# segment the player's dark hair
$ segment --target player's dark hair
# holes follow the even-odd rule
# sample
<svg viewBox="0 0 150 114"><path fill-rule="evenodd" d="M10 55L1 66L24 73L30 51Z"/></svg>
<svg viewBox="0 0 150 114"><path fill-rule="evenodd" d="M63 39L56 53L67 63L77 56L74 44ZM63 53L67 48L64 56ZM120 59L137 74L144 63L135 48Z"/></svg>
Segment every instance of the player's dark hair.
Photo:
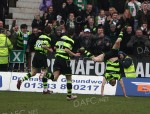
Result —
<svg viewBox="0 0 150 114"><path fill-rule="evenodd" d="M67 35L70 37L74 35L75 33L75 29L73 28L69 28L67 32Z"/></svg>
<svg viewBox="0 0 150 114"><path fill-rule="evenodd" d="M50 34L51 33L51 29L48 25L44 30L44 34Z"/></svg>

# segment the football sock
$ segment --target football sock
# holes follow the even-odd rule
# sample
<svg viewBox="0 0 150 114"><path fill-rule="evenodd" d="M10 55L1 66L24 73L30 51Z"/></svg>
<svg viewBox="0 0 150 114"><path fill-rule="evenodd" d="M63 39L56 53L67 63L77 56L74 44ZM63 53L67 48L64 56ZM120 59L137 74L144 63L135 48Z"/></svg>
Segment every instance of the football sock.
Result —
<svg viewBox="0 0 150 114"><path fill-rule="evenodd" d="M23 77L22 81L28 80L31 76L32 77L31 73L29 73L24 77Z"/></svg>
<svg viewBox="0 0 150 114"><path fill-rule="evenodd" d="M48 87L48 79L45 77L42 78L42 79L44 90L45 91L47 91Z"/></svg>
<svg viewBox="0 0 150 114"><path fill-rule="evenodd" d="M71 80L67 80L67 97L71 97L72 91L72 81Z"/></svg>

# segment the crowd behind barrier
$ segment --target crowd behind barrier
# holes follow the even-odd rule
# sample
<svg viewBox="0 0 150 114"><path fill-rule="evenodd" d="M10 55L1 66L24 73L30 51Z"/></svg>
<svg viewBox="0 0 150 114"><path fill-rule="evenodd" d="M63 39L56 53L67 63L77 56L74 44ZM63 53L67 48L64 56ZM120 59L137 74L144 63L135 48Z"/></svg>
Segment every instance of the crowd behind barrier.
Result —
<svg viewBox="0 0 150 114"><path fill-rule="evenodd" d="M16 19L13 20L12 26L10 30L5 29L4 22L5 15L8 14L8 10L5 10L5 13L1 10L0 15L0 30L1 30L0 34L6 34L13 46L13 50L23 50L19 54L14 52L14 53L10 52L16 61L10 61L6 63L0 63L0 71L8 71L21 72L30 71L31 67L31 61L35 51L34 48L35 43L38 38L44 31L45 27L49 26L51 29L51 34L48 35L52 38L51 44L52 48L54 48L55 44L60 38L63 35L67 32L69 28L74 28L76 34L75 34L73 38L75 42L74 48L74 52L78 52L80 47L84 48L96 56L104 52L108 51L117 39L120 32L123 32L123 38L121 44L120 50L133 57L134 62L137 68L139 68L139 73L142 68L139 66L142 62L144 73L149 72L148 63L149 65L150 47L150 5L149 1L143 0L122 0L118 3L117 1L108 0L102 1L104 0L98 0L94 2L93 1L81 0L83 2L79 2L71 0L41 0L41 4L39 6L39 10L43 12L42 15L38 14L35 14L35 17L32 22L32 31L28 31L28 27L24 22L20 27L16 23ZM0 8L7 9L8 7L5 2L0 4ZM25 56L23 62L16 62L21 55ZM9 66L5 69L1 69L3 64ZM85 60L82 54L81 60ZM51 56L49 56L49 60L52 60ZM79 58L75 60L79 63ZM1 53L0 60L3 56Z"/></svg>

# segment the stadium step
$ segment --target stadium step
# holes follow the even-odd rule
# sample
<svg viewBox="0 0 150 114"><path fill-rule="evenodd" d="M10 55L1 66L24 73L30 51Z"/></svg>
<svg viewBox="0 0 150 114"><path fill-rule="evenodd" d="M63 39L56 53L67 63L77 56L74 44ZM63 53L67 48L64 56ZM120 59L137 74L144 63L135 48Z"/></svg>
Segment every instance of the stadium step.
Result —
<svg viewBox="0 0 150 114"><path fill-rule="evenodd" d="M15 18L16 20L16 24L19 26L22 24L26 23L28 25L28 29L31 31L32 30L31 27L32 20L33 20L35 15L38 14L40 14L39 7L41 0L18 0L16 4L16 5L15 9L14 7L10 7L9 12L10 10L10 14L12 14L12 18ZM9 29L11 28L13 19L6 19L5 21L6 25L9 25Z"/></svg>
<svg viewBox="0 0 150 114"><path fill-rule="evenodd" d="M20 0L18 1L23 1L30 2L31 1L37 3L35 2L39 2L39 3L43 0Z"/></svg>
<svg viewBox="0 0 150 114"><path fill-rule="evenodd" d="M35 15L35 14L22 13L13 13L13 18L20 19L29 19L33 20Z"/></svg>
<svg viewBox="0 0 150 114"><path fill-rule="evenodd" d="M31 26L32 22L32 20L30 20L24 19L26 20L22 19L17 19L16 22L17 25L20 25L24 23L28 25L29 26ZM6 19L5 22L6 25L11 25L13 21L13 19Z"/></svg>
<svg viewBox="0 0 150 114"><path fill-rule="evenodd" d="M17 1L16 7L28 8L37 9L39 8L39 2L35 2L31 0L30 2L28 1Z"/></svg>
<svg viewBox="0 0 150 114"><path fill-rule="evenodd" d="M9 10L10 13L27 13L36 14L40 13L39 9L35 9L27 8L16 8L10 7Z"/></svg>

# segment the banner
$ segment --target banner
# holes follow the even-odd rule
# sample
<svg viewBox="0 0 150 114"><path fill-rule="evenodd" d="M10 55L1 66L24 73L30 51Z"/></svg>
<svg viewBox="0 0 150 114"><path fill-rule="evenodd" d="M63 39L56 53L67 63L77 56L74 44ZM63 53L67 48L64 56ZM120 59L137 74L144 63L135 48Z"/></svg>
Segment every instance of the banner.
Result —
<svg viewBox="0 0 150 114"><path fill-rule="evenodd" d="M18 91L29 92L43 92L43 84L39 79L39 74L38 74L35 76L26 81L23 82L19 91L16 86L18 80L26 75L26 73L2 73L4 72L0 73L1 78L2 82L2 87L1 85L0 90ZM72 78L72 85L73 83L72 89L73 87L72 91L73 93L82 94L96 94L100 95L101 87L102 82L103 78L102 76L79 76L73 75ZM57 81L58 82L52 82L50 79L48 82L48 87L51 91L52 89L54 93L67 93L66 80L65 76L61 75L60 76ZM113 87L106 83L105 90L104 94L107 95L115 95L116 91L116 86Z"/></svg>
<svg viewBox="0 0 150 114"><path fill-rule="evenodd" d="M39 74L35 75L37 76L32 77L28 80L23 82L19 91L16 86L18 80L26 75L26 73L18 73L4 72L0 72L0 90L7 91L13 91L32 92L43 92L43 84L41 80L39 80ZM95 94L100 95L102 82L103 78L102 76L89 76L73 75L72 78L72 84L73 84L72 88L72 92L76 94ZM150 97L150 78L123 78L123 80L125 87L127 96L146 96ZM51 80L48 80L48 88L49 90L53 90L54 93L67 93L66 80L65 76L61 75L60 76L56 82L52 82ZM117 81L116 85L114 86L109 85L107 82L104 88L104 95L119 95L123 96L123 92L119 82Z"/></svg>
<svg viewBox="0 0 150 114"><path fill-rule="evenodd" d="M0 72L0 90L8 90L9 92L10 88L11 78L11 73L9 72Z"/></svg>
<svg viewBox="0 0 150 114"><path fill-rule="evenodd" d="M150 98L150 78L123 78L123 80L125 87L127 95L128 96L149 96ZM122 89L119 83L117 84L116 95L123 95Z"/></svg>
<svg viewBox="0 0 150 114"><path fill-rule="evenodd" d="M72 74L75 75L83 75L98 76L103 76L103 75L105 71L105 64L104 62L98 63L100 62L95 62L91 60L83 59L77 60L79 59L73 59L75 60L71 60L71 65L70 63L72 70ZM150 63L148 62L138 62L135 66L136 72L136 76L139 77L150 77ZM49 72L53 71L53 67L55 59L48 59Z"/></svg>

